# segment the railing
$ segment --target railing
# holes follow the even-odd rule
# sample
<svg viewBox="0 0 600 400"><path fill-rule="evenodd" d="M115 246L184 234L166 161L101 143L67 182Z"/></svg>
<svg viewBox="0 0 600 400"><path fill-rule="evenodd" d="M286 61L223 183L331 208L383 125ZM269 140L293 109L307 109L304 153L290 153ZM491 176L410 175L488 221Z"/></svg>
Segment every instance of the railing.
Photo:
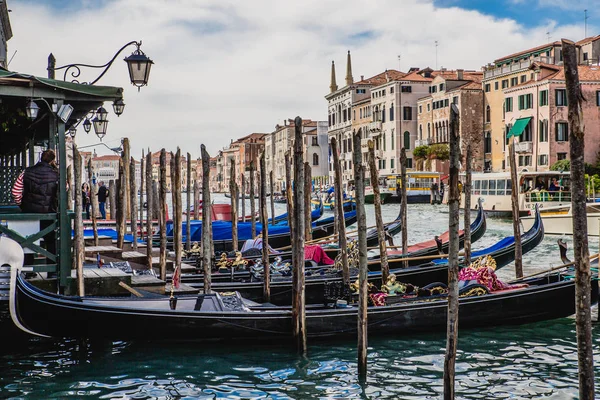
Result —
<svg viewBox="0 0 600 400"><path fill-rule="evenodd" d="M532 153L532 142L519 142L515 143L515 152L518 153Z"/></svg>
<svg viewBox="0 0 600 400"><path fill-rule="evenodd" d="M533 60L523 60L517 63L513 63L509 65L503 65L499 67L494 67L484 71L484 79L492 78L492 77L513 72L519 71L530 67L533 62L540 62L550 64L554 64L554 57L544 56L540 56L533 58Z"/></svg>
<svg viewBox="0 0 600 400"><path fill-rule="evenodd" d="M382 127L382 122L380 121L377 121L369 123L369 131L373 132L377 132L381 131Z"/></svg>
<svg viewBox="0 0 600 400"><path fill-rule="evenodd" d="M534 191L525 193L525 201L533 203L556 202L571 202L571 192L567 191L561 191L551 192L544 190L542 191Z"/></svg>
<svg viewBox="0 0 600 400"><path fill-rule="evenodd" d="M429 138L425 138L427 139L417 140L415 140L415 147L429 145L431 142Z"/></svg>
<svg viewBox="0 0 600 400"><path fill-rule="evenodd" d="M368 144L369 140L372 140L370 139L361 139L361 149L368 149Z"/></svg>

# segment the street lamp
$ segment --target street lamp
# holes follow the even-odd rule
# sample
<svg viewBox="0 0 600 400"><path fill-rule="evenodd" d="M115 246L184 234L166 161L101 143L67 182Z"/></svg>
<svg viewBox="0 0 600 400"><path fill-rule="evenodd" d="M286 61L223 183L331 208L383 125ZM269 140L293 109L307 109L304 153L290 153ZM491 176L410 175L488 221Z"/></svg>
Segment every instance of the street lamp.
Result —
<svg viewBox="0 0 600 400"><path fill-rule="evenodd" d="M108 113L103 107L99 107L96 113L96 117L92 121L94 128L95 133L101 141L106 134L108 121L107 118Z"/></svg>
<svg viewBox="0 0 600 400"><path fill-rule="evenodd" d="M30 101L26 107L26 113L27 117L31 120L35 120L37 118L39 110L39 106L32 100L30 100Z"/></svg>
<svg viewBox="0 0 600 400"><path fill-rule="evenodd" d="M75 126L71 126L67 132L71 138L74 138L76 135L76 128Z"/></svg>
<svg viewBox="0 0 600 400"><path fill-rule="evenodd" d="M88 118L87 117L83 123L83 127L85 132L88 133L90 132L92 124Z"/></svg>
<svg viewBox="0 0 600 400"><path fill-rule="evenodd" d="M131 83L139 89L143 86L147 86L151 67L154 62L143 53L140 48L143 42L131 41L120 48L110 61L102 65L76 64L70 64L58 67L54 67L55 59L51 53L48 62L48 77L54 79L55 77L55 71L64 69L63 80L67 81L67 75L71 70L70 77L74 78L70 82L77 83L83 83L75 78L79 78L81 71L80 67L100 69L105 68L95 80L84 83L92 85L99 81L106 73L120 53L126 48L131 45L136 45L136 50L129 56L124 59L128 66Z"/></svg>
<svg viewBox="0 0 600 400"><path fill-rule="evenodd" d="M122 99L119 99L113 102L113 109L116 115L119 116L123 113L125 105L125 104Z"/></svg>

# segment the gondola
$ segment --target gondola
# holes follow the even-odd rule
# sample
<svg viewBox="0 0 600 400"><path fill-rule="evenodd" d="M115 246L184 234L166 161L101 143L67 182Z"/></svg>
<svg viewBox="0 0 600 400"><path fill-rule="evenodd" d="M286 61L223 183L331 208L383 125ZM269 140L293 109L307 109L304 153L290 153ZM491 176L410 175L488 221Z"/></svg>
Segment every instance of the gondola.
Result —
<svg viewBox="0 0 600 400"><path fill-rule="evenodd" d="M238 338L248 340L269 339L290 340L292 336L292 313L290 307L278 307L251 302L243 298L237 293L215 293L179 298L173 310L168 297L152 298L113 298L69 297L41 291L25 280L22 274L15 268L11 280L10 309L13 320L18 327L29 333L55 337L93 338L115 340L120 339L163 340L169 341L186 340L230 340ZM459 327L463 328L521 324L569 316L575 312L575 282L559 272L540 277L527 279L516 283L527 283L527 287L493 292L477 296L461 297L459 301ZM446 332L448 303L444 294L407 299L400 298L392 304L368 308L369 335L404 335L417 332ZM326 305L306 306L306 330L309 338L338 339L343 336L357 337L357 305L350 304L339 308ZM598 282L592 281L592 302L597 302Z"/></svg>
<svg viewBox="0 0 600 400"><path fill-rule="evenodd" d="M449 231L447 231L433 239L409 246L406 256L404 256L401 250L388 250L388 259L407 257L411 258L431 256L442 253L447 253L449 245ZM481 207L478 207L478 213L476 218L471 224L471 242L473 243L480 239L484 234L487 227L485 214ZM464 231L459 231L459 248L464 248ZM411 265L417 265L423 262L419 260L413 260L408 262Z"/></svg>
<svg viewBox="0 0 600 400"><path fill-rule="evenodd" d="M504 266L514 261L515 257L515 240L514 236L508 236L492 245L482 249L474 250L471 254L471 259L474 260L480 257L491 256L495 261L497 268ZM542 219L539 210L536 205L535 218L534 223L530 229L521 236L521 240L522 254L526 254L542 242L544 235L544 228ZM438 260L431 261L437 265L447 264L447 259L442 259Z"/></svg>
<svg viewBox="0 0 600 400"><path fill-rule="evenodd" d="M233 250L231 235L231 223L224 222L220 223L213 222L213 238L214 250L216 254ZM278 248L289 246L291 242L289 226L285 225L276 225L274 226L269 226L269 245L274 248ZM319 239L333 234L334 230L334 217L328 217L330 218L320 219L312 223L312 235L313 239ZM244 241L251 238L251 223L238 223L238 230L239 250L243 245ZM199 243L201 236L201 221L193 221L191 225L191 240ZM356 221L356 211L352 211L344 214L344 219L346 226L353 225ZM172 248L173 244L172 239L173 222L167 224L167 235L168 247ZM183 242L187 241L186 225L183 223ZM262 228L261 224L256 223L256 234L260 234ZM159 237L155 234L152 241L158 243Z"/></svg>
<svg viewBox="0 0 600 400"><path fill-rule="evenodd" d="M324 207L322 201L320 201L319 205L314 209L311 212L311 222L313 222L317 220L322 217L324 209ZM276 216L274 220L275 224L282 223L287 223L288 214L287 212L280 215ZM270 218L269 220L268 220L271 225L272 221Z"/></svg>

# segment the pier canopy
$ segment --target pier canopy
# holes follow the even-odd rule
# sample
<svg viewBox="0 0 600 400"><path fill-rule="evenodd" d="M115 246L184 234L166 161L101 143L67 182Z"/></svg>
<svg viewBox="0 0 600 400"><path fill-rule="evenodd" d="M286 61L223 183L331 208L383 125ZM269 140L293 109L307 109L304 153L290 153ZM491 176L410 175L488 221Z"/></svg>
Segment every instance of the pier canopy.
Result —
<svg viewBox="0 0 600 400"><path fill-rule="evenodd" d="M90 116L107 101L116 102L123 99L123 89L119 87L89 85L44 78L22 73L13 72L0 68L0 233L8 236L20 243L26 253L33 253L46 258L49 263L33 267L36 271L58 272L60 286L64 287L70 274L72 260L71 253L71 201L67 197L67 160L66 133L69 128L77 125L83 119ZM58 199L59 207L57 214L23 214L14 202L11 195L11 189L21 171L39 161L39 153L47 148L55 151L60 175ZM57 232L55 245L40 244L40 239L53 230ZM34 107L37 115L28 115ZM40 229L41 220L46 228ZM47 250L56 248L56 252Z"/></svg>
<svg viewBox="0 0 600 400"><path fill-rule="evenodd" d="M509 138L515 136L513 137L519 136L522 134L526 127L529 123L531 121L532 117L527 117L525 118L520 118L516 120L516 121L510 130L507 136Z"/></svg>

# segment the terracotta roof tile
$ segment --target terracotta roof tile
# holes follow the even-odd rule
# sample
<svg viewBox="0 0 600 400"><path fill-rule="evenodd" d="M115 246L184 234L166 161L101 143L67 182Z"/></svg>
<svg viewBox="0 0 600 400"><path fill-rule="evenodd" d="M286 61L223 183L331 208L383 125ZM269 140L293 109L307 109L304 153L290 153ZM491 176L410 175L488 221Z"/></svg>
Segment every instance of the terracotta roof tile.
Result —
<svg viewBox="0 0 600 400"><path fill-rule="evenodd" d="M495 60L495 64L496 63L503 61L522 55L532 52L535 52L536 50L540 50L550 46L561 45L561 41L554 41L556 42L549 43L539 46L525 50L500 58Z"/></svg>
<svg viewBox="0 0 600 400"><path fill-rule="evenodd" d="M600 82L600 67L598 66L579 65L578 68L579 80L582 82ZM558 69L555 73L551 74L544 78L536 82L530 80L521 84L511 87L509 90L526 86L530 85L533 83L538 83L546 81L565 81L564 67L558 67Z"/></svg>
<svg viewBox="0 0 600 400"><path fill-rule="evenodd" d="M355 83L357 85L371 85L378 86L383 84L387 82L389 77L389 81L396 80L406 75L405 73L393 69L391 70L387 70L381 73L374 76L360 81ZM387 78L385 77L387 73Z"/></svg>
<svg viewBox="0 0 600 400"><path fill-rule="evenodd" d="M598 35L594 36L588 37L577 42L576 41L576 45L580 45L579 46L595 41L600 39L600 35Z"/></svg>

